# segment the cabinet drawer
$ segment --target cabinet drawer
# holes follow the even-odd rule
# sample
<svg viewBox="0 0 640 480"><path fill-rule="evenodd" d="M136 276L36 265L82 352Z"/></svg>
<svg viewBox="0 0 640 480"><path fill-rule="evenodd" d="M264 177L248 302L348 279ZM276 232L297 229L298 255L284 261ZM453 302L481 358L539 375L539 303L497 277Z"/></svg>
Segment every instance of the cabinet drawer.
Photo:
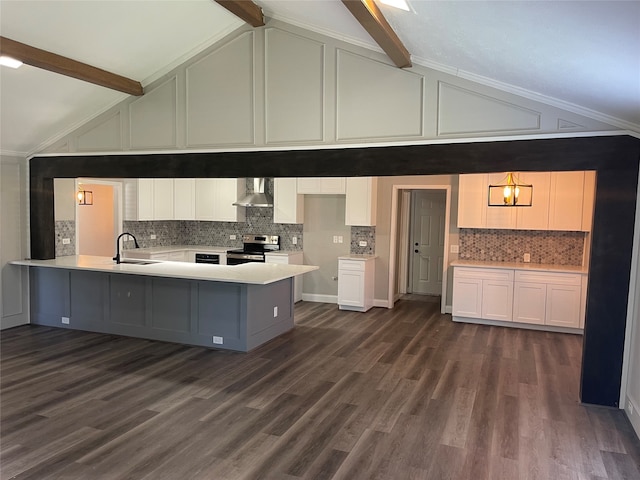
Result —
<svg viewBox="0 0 640 480"><path fill-rule="evenodd" d="M578 274L564 273L560 273L528 271L515 271L515 281L518 282L541 283L561 285L581 285L582 281L582 275Z"/></svg>
<svg viewBox="0 0 640 480"><path fill-rule="evenodd" d="M514 277L514 271L509 269L494 269L480 268L458 267L454 267L454 278L471 278L502 281L513 281Z"/></svg>
<svg viewBox="0 0 640 480"><path fill-rule="evenodd" d="M339 267L338 265L339 270L362 271L364 271L365 267L365 262L356 260L339 260Z"/></svg>

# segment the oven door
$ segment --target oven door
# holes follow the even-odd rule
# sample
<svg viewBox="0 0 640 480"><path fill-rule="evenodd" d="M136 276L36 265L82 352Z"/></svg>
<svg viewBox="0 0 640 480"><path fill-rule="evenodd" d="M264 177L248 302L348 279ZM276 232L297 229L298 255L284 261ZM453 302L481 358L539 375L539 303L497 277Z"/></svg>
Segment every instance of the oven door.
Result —
<svg viewBox="0 0 640 480"><path fill-rule="evenodd" d="M246 263L257 262L264 263L265 259L264 255L260 254L242 253L230 253L230 251L227 255L227 265L237 265Z"/></svg>
<svg viewBox="0 0 640 480"><path fill-rule="evenodd" d="M218 264L220 264L220 255L218 254L214 254L196 253L195 256L195 263Z"/></svg>

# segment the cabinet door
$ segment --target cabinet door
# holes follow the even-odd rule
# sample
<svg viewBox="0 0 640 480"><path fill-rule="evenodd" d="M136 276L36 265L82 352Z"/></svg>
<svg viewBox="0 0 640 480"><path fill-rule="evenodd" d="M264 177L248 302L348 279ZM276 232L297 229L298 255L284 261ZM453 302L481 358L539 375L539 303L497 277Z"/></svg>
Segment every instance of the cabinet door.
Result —
<svg viewBox="0 0 640 480"><path fill-rule="evenodd" d="M377 177L350 177L346 179L346 194L345 225L364 226L375 226L376 222L377 192Z"/></svg>
<svg viewBox="0 0 640 480"><path fill-rule="evenodd" d="M195 220L195 179L191 178L186 179L174 179L174 219L179 220Z"/></svg>
<svg viewBox="0 0 640 480"><path fill-rule="evenodd" d="M584 182L584 171L576 172L551 172L549 227L550 230L570 231L580 231L582 228L583 206Z"/></svg>
<svg viewBox="0 0 640 480"><path fill-rule="evenodd" d="M180 251L169 252L168 255L168 260L170 261L181 262L185 262L187 258L186 252L183 250L178 250Z"/></svg>
<svg viewBox="0 0 640 480"><path fill-rule="evenodd" d="M581 285L547 285L546 325L560 326L564 327L579 328L580 324L581 298Z"/></svg>
<svg viewBox="0 0 640 480"><path fill-rule="evenodd" d="M482 319L508 321L512 321L513 303L513 281L488 280L482 280Z"/></svg>
<svg viewBox="0 0 640 480"><path fill-rule="evenodd" d="M365 281L365 275L364 271L339 270L338 287L338 304L341 305L357 307L364 307Z"/></svg>
<svg viewBox="0 0 640 480"><path fill-rule="evenodd" d="M513 322L516 322L542 325L545 323L547 285L543 283L527 283L515 282L514 289Z"/></svg>
<svg viewBox="0 0 640 480"><path fill-rule="evenodd" d="M300 224L304 222L304 196L297 193L297 178L274 178L274 223L295 224Z"/></svg>
<svg viewBox="0 0 640 480"><path fill-rule="evenodd" d="M141 221L154 219L154 183L153 179L138 179L137 192L137 204L138 210L136 219Z"/></svg>
<svg viewBox="0 0 640 480"><path fill-rule="evenodd" d="M215 179L207 178L197 178L195 182L195 208L196 220L214 220L215 187Z"/></svg>
<svg viewBox="0 0 640 480"><path fill-rule="evenodd" d="M297 190L299 194L345 194L345 177L306 177L297 179Z"/></svg>
<svg viewBox="0 0 640 480"><path fill-rule="evenodd" d="M494 206L488 206L488 198L485 198L483 204L486 209L486 220L485 227L489 229L514 229L516 226L516 213L518 208L514 207ZM490 184L499 184L506 178L506 173L487 174L487 182L484 188L486 196L488 196L488 189Z"/></svg>
<svg viewBox="0 0 640 480"><path fill-rule="evenodd" d="M456 278L454 273L453 294L452 315L461 317L482 318L482 293L483 283L481 279L477 278Z"/></svg>
<svg viewBox="0 0 640 480"><path fill-rule="evenodd" d="M213 220L218 221L224 221L237 222L245 220L245 208L234 206L233 203L238 201L238 199L244 196L246 191L246 179L223 178L221 179L214 179L214 191Z"/></svg>
<svg viewBox="0 0 640 480"><path fill-rule="evenodd" d="M550 180L551 176L550 172L526 172L517 174L520 182L533 185L532 202L532 206L528 207L520 207L516 208L516 228L526 230L547 230L549 227L549 210Z"/></svg>
<svg viewBox="0 0 640 480"><path fill-rule="evenodd" d="M174 184L173 179L153 179L153 216L154 220L174 220Z"/></svg>
<svg viewBox="0 0 640 480"><path fill-rule="evenodd" d="M458 228L485 228L488 196L488 188L485 174L467 174L459 176L458 213Z"/></svg>

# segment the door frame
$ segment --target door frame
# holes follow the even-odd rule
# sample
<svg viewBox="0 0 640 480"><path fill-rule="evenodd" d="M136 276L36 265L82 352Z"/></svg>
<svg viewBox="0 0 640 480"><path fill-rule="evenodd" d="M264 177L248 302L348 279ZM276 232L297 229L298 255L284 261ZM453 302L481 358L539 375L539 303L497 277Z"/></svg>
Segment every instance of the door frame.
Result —
<svg viewBox="0 0 640 480"><path fill-rule="evenodd" d="M113 196L115 205L114 212L114 228L116 236L113 240L123 232L123 213L124 209L123 204L123 183L118 181L105 180L88 177L79 177L75 179L74 188L77 193L80 183L102 185L110 186L113 187ZM78 212L79 204L74 199L75 205L75 220L76 224L75 233L75 239L76 255L80 255L80 237L79 233L80 227L80 222Z"/></svg>
<svg viewBox="0 0 640 480"><path fill-rule="evenodd" d="M392 189L391 218L389 257L388 302L388 308L393 308L395 302L399 297L399 293L395 292L396 281L398 273L397 271L396 248L398 244L398 223L400 215L398 202L399 192L403 190L444 190L446 195L445 216L445 233L444 246L442 283L441 306L441 313L446 314L448 274L448 260L450 229L451 189L451 185L393 185ZM402 236L408 239L408 230L405 235L404 231Z"/></svg>
<svg viewBox="0 0 640 480"><path fill-rule="evenodd" d="M414 215L416 206L415 205L416 202L414 194L414 190L426 190L424 189L414 189L410 191L403 191L403 201L399 208L401 209L401 215L405 214L406 207L404 199L404 192L409 193L409 220L406 235L401 221L400 226L401 229L399 233L400 237L399 242L405 242L407 249L402 249L400 244L399 246L401 255L399 255L400 260L404 260L404 262L407 266L407 274L404 280L398 275L399 293L413 293L413 271L415 267L411 251L414 247L408 245L414 241L413 236L415 232ZM443 251L443 269L445 264L444 255ZM399 272L403 272L400 264L399 267ZM445 232L445 240L449 232ZM445 217L447 214L445 203ZM403 292L402 287L403 283L405 287ZM446 194L443 190L445 194L445 202L446 200ZM411 292L408 291L411 286Z"/></svg>

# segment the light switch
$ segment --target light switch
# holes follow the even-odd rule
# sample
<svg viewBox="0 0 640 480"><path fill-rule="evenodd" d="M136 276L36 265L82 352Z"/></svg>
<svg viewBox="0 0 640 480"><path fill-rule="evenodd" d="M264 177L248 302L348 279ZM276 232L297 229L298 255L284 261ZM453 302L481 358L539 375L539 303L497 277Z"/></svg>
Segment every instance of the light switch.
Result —
<svg viewBox="0 0 640 480"><path fill-rule="evenodd" d="M451 245L450 248L450 253L459 253L459 245Z"/></svg>

